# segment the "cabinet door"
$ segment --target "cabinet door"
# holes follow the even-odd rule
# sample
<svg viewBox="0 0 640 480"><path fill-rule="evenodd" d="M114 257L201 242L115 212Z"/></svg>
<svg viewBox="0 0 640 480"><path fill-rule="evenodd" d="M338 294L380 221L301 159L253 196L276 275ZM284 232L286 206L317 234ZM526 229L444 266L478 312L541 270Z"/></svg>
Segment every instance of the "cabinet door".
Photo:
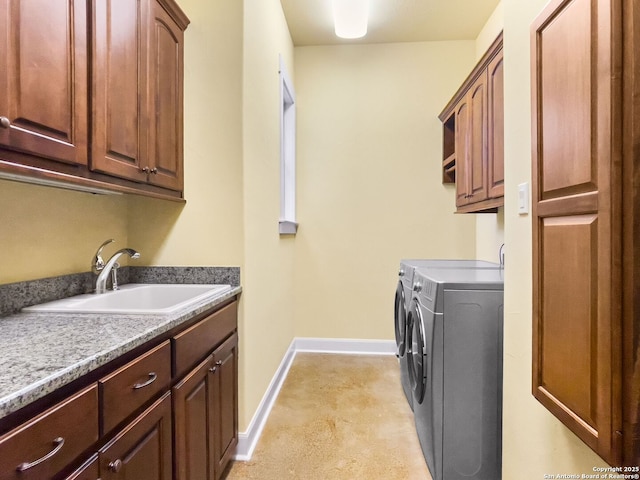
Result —
<svg viewBox="0 0 640 480"><path fill-rule="evenodd" d="M468 96L465 96L456 107L455 132L456 168L456 206L460 207L469 203L469 194L467 177L467 173L469 161L469 132L471 123Z"/></svg>
<svg viewBox="0 0 640 480"><path fill-rule="evenodd" d="M611 3L586 0L561 1L553 0L532 25L533 200L533 395L581 439L612 465L620 465L621 440L620 307L620 267L615 255L620 251L619 186L620 147L614 136L620 131L621 120L618 112L620 83L616 61L620 47L612 40L620 28Z"/></svg>
<svg viewBox="0 0 640 480"><path fill-rule="evenodd" d="M487 76L488 104L489 108L488 113L487 131L488 141L488 150L487 161L488 165L487 184L489 198L496 198L504 196L504 103L503 82L504 70L503 53L501 49L494 59L489 63Z"/></svg>
<svg viewBox="0 0 640 480"><path fill-rule="evenodd" d="M100 450L100 474L102 480L172 480L172 435L171 412L171 396L169 391L123 430L110 442Z"/></svg>
<svg viewBox="0 0 640 480"><path fill-rule="evenodd" d="M0 36L0 117L5 117L0 128L0 146L71 164L87 164L87 25L86 2L69 0L0 0L0 29L4 32Z"/></svg>
<svg viewBox="0 0 640 480"><path fill-rule="evenodd" d="M147 174L145 169L148 165L146 113L148 109L147 74L149 0L129 1L93 0L93 81L92 170L105 173L140 182L146 182Z"/></svg>
<svg viewBox="0 0 640 480"><path fill-rule="evenodd" d="M152 19L150 37L150 54L149 65L150 79L149 151L150 183L167 188L180 191L183 187L183 33L163 7L156 1L152 1Z"/></svg>
<svg viewBox="0 0 640 480"><path fill-rule="evenodd" d="M211 355L203 362L186 375L173 389L175 430L176 466L176 480L211 480L215 479L214 445L210 435L209 422L214 421L211 416L212 378L210 371L214 365Z"/></svg>
<svg viewBox="0 0 640 480"><path fill-rule="evenodd" d="M238 335L234 333L228 340L213 353L214 366L212 372L214 376L212 384L213 388L213 420L210 425L213 431L216 479L220 478L225 468L234 455L238 440L238 350Z"/></svg>
<svg viewBox="0 0 640 480"><path fill-rule="evenodd" d="M474 83L470 89L468 102L470 107L470 112L469 116L470 122L468 136L469 140L468 149L468 156L466 172L467 183L468 187L469 203L474 203L487 199L487 181L486 177L487 169L487 120L488 116L487 111L487 75L485 70Z"/></svg>
<svg viewBox="0 0 640 480"><path fill-rule="evenodd" d="M456 189L457 193L456 200L457 207L461 207L487 199L488 190L487 185L487 141L487 74L484 70L470 88L469 91L456 107Z"/></svg>

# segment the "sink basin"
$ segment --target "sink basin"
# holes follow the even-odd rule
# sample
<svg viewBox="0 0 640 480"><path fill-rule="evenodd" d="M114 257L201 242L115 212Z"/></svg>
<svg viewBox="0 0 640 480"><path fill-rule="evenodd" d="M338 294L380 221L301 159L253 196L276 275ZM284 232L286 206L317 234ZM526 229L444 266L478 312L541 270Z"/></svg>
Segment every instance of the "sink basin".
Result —
<svg viewBox="0 0 640 480"><path fill-rule="evenodd" d="M23 308L22 310L28 312L83 313L147 314L155 314L172 313L179 310L204 301L211 300L231 290L231 285L191 284L126 284L116 291L112 291L102 294L85 294Z"/></svg>

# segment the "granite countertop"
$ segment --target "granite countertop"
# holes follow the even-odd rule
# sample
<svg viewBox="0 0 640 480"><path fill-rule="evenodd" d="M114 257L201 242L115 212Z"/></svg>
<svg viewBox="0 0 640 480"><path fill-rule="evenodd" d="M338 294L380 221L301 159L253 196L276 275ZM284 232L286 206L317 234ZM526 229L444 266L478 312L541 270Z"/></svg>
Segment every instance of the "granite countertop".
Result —
<svg viewBox="0 0 640 480"><path fill-rule="evenodd" d="M241 287L233 285L230 291L212 300L204 300L194 306L169 315L146 315L19 313L0 318L0 419L103 365L140 345L206 311L241 292Z"/></svg>

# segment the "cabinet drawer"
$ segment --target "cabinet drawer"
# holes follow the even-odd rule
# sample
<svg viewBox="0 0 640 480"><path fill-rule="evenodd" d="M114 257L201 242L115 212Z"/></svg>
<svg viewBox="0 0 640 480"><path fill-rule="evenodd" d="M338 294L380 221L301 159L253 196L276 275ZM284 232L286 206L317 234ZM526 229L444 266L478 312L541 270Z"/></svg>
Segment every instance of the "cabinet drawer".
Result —
<svg viewBox="0 0 640 480"><path fill-rule="evenodd" d="M203 320L177 335L173 339L174 349L175 375L180 376L187 372L187 370L201 360L237 328L237 301L217 311Z"/></svg>
<svg viewBox="0 0 640 480"><path fill-rule="evenodd" d="M168 340L160 345L132 361L99 381L101 403L102 425L102 433L106 434L135 411L162 391L168 389L171 378L171 355L170 344Z"/></svg>
<svg viewBox="0 0 640 480"><path fill-rule="evenodd" d="M98 392L95 384L46 411L37 417L0 438L0 480L43 480L51 478L59 472L98 440Z"/></svg>

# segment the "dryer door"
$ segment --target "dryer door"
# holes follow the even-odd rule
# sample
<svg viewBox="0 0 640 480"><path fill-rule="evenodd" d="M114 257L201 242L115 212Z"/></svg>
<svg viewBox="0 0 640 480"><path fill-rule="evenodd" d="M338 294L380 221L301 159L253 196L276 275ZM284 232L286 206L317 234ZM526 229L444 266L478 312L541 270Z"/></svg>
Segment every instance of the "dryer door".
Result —
<svg viewBox="0 0 640 480"><path fill-rule="evenodd" d="M420 308L418 302L414 299L411 304L410 310L408 316L407 340L408 354L408 365L409 375L414 402L421 403L423 402L427 379L427 371L428 367L427 358L427 343L425 335L425 330L424 319Z"/></svg>
<svg viewBox="0 0 640 480"><path fill-rule="evenodd" d="M406 317L407 317L405 304L405 295L402 281L399 280L395 295L394 318L396 343L397 349L397 356L400 357L404 356L406 352L406 330L407 326Z"/></svg>

